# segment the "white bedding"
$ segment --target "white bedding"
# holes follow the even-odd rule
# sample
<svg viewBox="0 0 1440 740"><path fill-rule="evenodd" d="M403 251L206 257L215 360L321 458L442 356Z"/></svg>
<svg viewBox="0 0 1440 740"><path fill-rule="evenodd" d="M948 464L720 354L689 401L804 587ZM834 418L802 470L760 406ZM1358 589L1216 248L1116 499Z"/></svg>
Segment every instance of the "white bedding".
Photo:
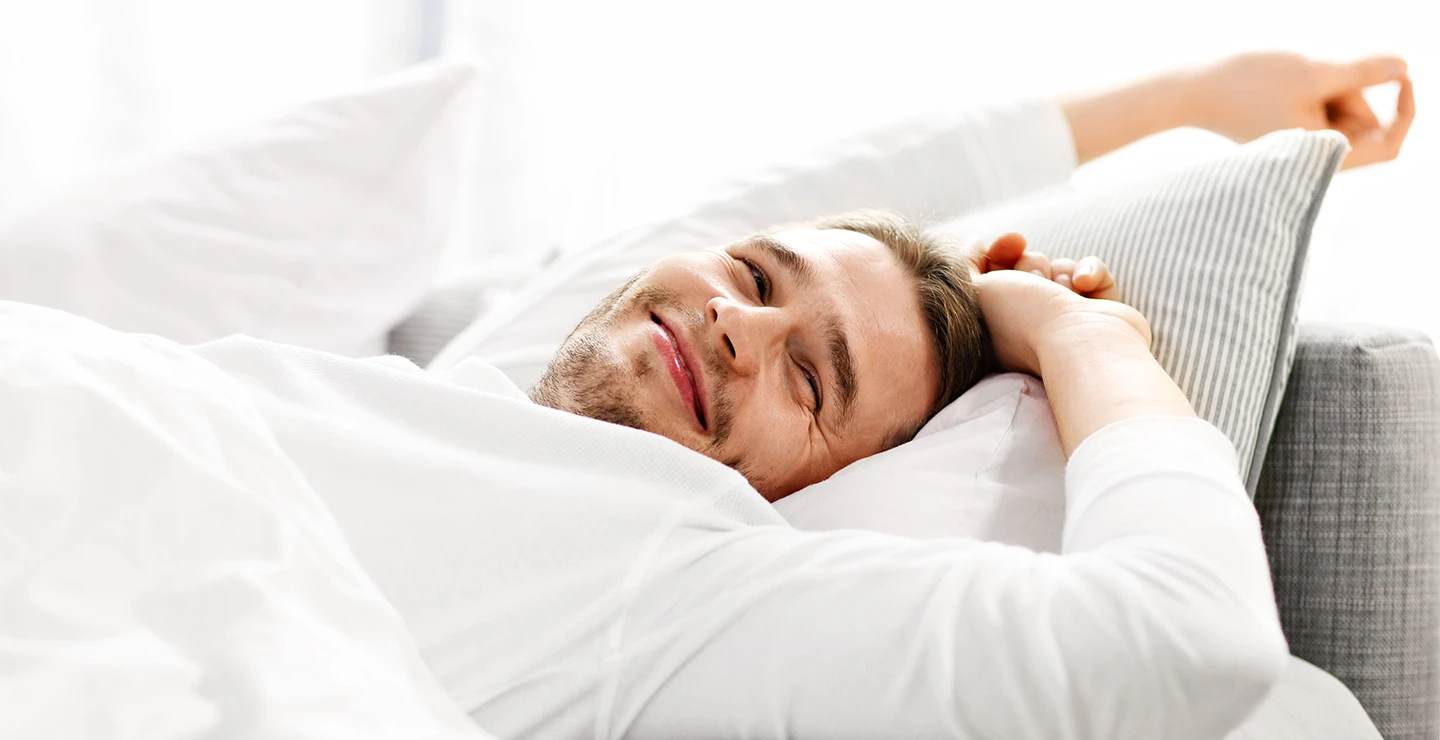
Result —
<svg viewBox="0 0 1440 740"><path fill-rule="evenodd" d="M1061 555L963 538L914 540L867 532L796 531L733 470L661 437L536 406L494 367L470 360L440 378L398 357L357 360L239 337L187 348L159 338L121 334L60 312L0 302L0 707L0 738L255 738L486 737L477 727L503 738L851 737L956 735L961 722L977 737L1217 737L1240 723L1278 679L1287 656L1268 578L1258 520L1235 475L1234 449L1214 427L1194 419L1135 419L1097 432L1072 456L1066 477L1066 545Z"/></svg>
<svg viewBox="0 0 1440 740"><path fill-rule="evenodd" d="M449 698L426 668L400 618L357 563L328 511L281 450L234 380L195 355L161 339L118 334L58 311L0 302L0 708L0 738L51 738L489 738Z"/></svg>

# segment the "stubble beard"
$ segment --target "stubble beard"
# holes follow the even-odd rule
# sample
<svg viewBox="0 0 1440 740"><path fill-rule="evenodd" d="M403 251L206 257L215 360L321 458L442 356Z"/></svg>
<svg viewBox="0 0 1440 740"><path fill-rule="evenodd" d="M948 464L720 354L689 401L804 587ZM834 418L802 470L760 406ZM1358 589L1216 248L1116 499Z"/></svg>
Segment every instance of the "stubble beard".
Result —
<svg viewBox="0 0 1440 740"><path fill-rule="evenodd" d="M666 309L667 317L683 322L695 337L703 326L703 318L683 306L675 294L661 286L651 285L632 291L637 282L648 273L642 270L598 304L565 340L529 396L535 403L606 422L660 434L643 408L635 401L633 390L647 382L658 370L644 351L627 358L614 345L611 335L626 308L640 306ZM739 461L725 459L719 454L730 432L733 420L733 408L724 383L727 371L713 349L694 347L695 361L704 363L711 379L707 419L712 438L697 451L739 469Z"/></svg>

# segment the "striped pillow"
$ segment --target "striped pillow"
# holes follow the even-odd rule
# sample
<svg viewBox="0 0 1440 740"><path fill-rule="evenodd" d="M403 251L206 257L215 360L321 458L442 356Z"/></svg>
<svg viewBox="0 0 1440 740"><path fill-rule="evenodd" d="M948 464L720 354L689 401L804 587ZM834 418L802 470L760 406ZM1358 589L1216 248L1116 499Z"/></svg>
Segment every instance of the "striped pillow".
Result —
<svg viewBox="0 0 1440 740"><path fill-rule="evenodd" d="M1016 231L1026 236L1033 250L1054 257L1100 256L1115 275L1124 300L1148 317L1154 334L1153 352L1202 415L1235 443L1248 491L1255 492L1266 446L1276 418L1296 346L1296 310L1311 228L1330 180L1346 150L1345 138L1334 132L1296 131L1274 133L1209 162L1110 192L1070 196L1030 206L1000 218L964 219L937 228L949 233Z"/></svg>

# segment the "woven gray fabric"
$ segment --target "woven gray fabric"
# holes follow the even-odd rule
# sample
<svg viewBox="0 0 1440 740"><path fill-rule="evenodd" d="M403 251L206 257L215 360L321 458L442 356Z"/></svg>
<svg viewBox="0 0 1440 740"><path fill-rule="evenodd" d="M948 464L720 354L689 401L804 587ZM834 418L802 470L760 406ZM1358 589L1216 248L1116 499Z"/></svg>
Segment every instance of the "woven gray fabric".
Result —
<svg viewBox="0 0 1440 740"><path fill-rule="evenodd" d="M1263 457L1293 356L1296 301L1313 223L1329 181L1344 154L1344 139L1335 134L1289 131L1267 136L1217 159L1112 192L1068 197L1038 204L1000 222L986 222L987 231L1015 231L1025 235L1033 250L1054 257L1100 256L1110 266L1126 303L1136 306L1152 325L1155 355L1200 413L1234 441L1248 490L1254 494Z"/></svg>
<svg viewBox="0 0 1440 740"><path fill-rule="evenodd" d="M1271 562L1282 621L1292 653L1332 673L1352 690L1386 739L1434 740L1440 732L1440 502L1440 362L1430 341L1420 333L1400 330L1302 325L1288 389L1271 442L1256 498Z"/></svg>
<svg viewBox="0 0 1440 740"><path fill-rule="evenodd" d="M439 288L432 292L408 318L393 328L388 336L388 353L406 357L423 368L453 338L468 325L486 308L483 288L477 284L461 283Z"/></svg>

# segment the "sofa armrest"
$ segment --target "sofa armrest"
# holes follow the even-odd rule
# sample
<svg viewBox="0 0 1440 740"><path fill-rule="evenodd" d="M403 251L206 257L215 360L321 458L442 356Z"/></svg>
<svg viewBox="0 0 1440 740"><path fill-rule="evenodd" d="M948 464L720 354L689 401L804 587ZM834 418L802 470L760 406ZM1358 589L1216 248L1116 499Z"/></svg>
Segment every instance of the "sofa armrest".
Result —
<svg viewBox="0 0 1440 740"><path fill-rule="evenodd" d="M1419 332L1373 327L1301 324L1295 360L1274 433L1269 444L1256 498L1272 569L1283 627L1293 654L1325 669L1349 687L1386 739L1436 740L1440 733L1440 361L1430 340Z"/></svg>

